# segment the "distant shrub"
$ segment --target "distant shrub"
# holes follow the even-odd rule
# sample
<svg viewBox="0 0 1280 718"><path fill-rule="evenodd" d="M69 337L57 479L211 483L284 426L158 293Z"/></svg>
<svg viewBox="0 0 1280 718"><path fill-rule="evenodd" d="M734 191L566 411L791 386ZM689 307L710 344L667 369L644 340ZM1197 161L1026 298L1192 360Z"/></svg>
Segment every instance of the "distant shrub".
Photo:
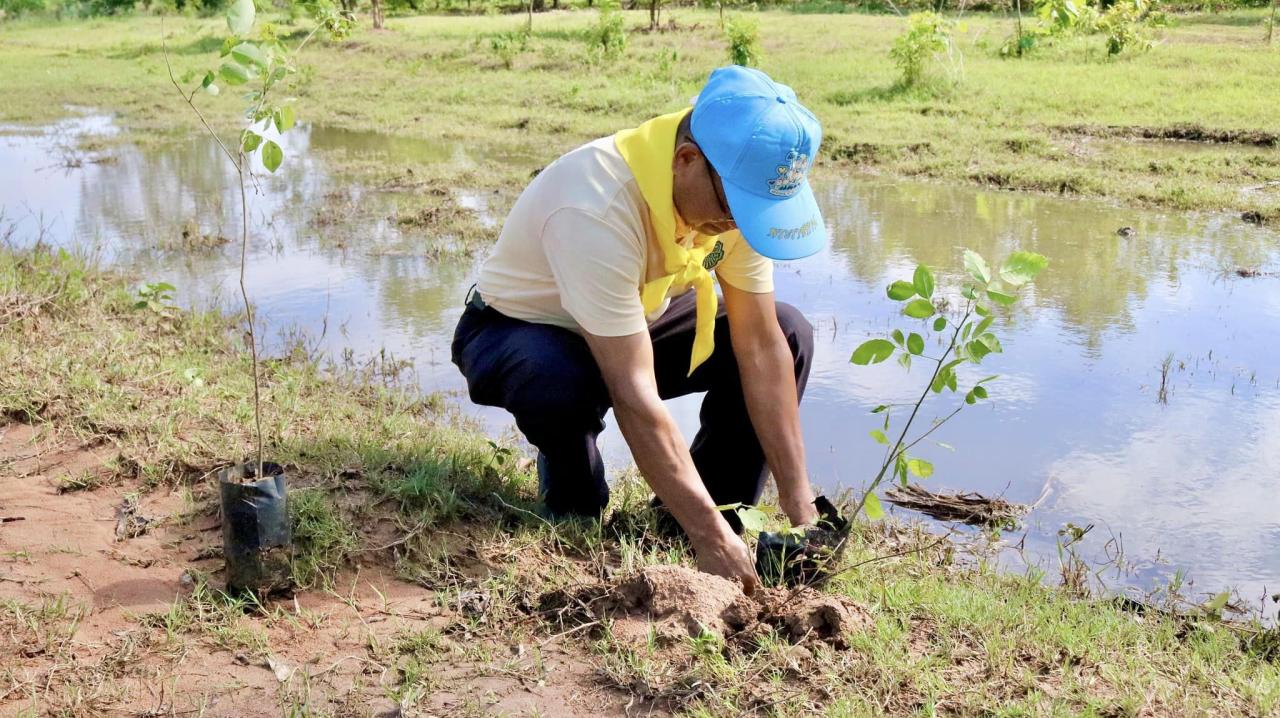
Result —
<svg viewBox="0 0 1280 718"><path fill-rule="evenodd" d="M529 34L524 31L512 31L498 34L490 38L490 49L502 62L506 69L512 69L517 56L528 49Z"/></svg>
<svg viewBox="0 0 1280 718"><path fill-rule="evenodd" d="M911 14L908 18L908 28L904 33L895 39L889 55L898 67L901 74L901 84L906 87L916 86L924 78L926 66L929 60L939 53L950 52L952 46L951 41L952 23L935 12L927 11Z"/></svg>
<svg viewBox="0 0 1280 718"><path fill-rule="evenodd" d="M758 24L754 19L738 16L729 19L725 25L725 32L728 45L728 53L730 61L734 64L749 67L757 65L761 58L761 51Z"/></svg>
<svg viewBox="0 0 1280 718"><path fill-rule="evenodd" d="M28 14L37 14L46 11L46 4L45 0L0 0L0 18L9 18L18 17Z"/></svg>
<svg viewBox="0 0 1280 718"><path fill-rule="evenodd" d="M596 22L589 31L589 38L591 49L605 59L616 59L625 53L627 38L624 18L620 11L615 7L602 4Z"/></svg>

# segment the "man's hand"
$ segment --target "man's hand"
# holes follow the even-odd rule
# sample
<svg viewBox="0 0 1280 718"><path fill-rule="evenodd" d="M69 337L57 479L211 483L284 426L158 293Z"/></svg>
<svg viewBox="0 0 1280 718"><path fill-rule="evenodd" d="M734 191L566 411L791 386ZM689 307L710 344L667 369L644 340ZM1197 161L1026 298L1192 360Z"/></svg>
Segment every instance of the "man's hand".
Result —
<svg viewBox="0 0 1280 718"><path fill-rule="evenodd" d="M730 532L727 537L706 547L694 546L699 570L724 577L741 583L744 593L751 596L759 584L754 561L747 547L740 537Z"/></svg>

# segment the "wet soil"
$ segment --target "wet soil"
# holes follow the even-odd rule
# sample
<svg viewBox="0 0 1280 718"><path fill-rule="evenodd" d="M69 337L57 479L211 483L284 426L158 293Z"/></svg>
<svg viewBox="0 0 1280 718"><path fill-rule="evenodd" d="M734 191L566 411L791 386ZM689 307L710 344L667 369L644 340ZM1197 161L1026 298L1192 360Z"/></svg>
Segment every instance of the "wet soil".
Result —
<svg viewBox="0 0 1280 718"><path fill-rule="evenodd" d="M1211 128L1191 123L1182 123L1166 126L1144 126L1094 125L1088 124L1064 126L1056 128L1060 132L1098 137L1126 138L1152 140L1168 140L1223 144L1233 144L1272 147L1280 146L1280 134L1262 130L1228 129Z"/></svg>
<svg viewBox="0 0 1280 718"><path fill-rule="evenodd" d="M848 649L850 636L873 625L868 610L846 598L807 590L795 591L762 587L751 596L745 596L738 583L680 566L652 566L632 576L545 594L540 598L539 609L543 616L554 621L583 625L590 622L609 620L613 639L641 647L654 636L661 645L685 646L688 638L710 637L749 648L764 634L774 629L795 644L824 643L837 649Z"/></svg>

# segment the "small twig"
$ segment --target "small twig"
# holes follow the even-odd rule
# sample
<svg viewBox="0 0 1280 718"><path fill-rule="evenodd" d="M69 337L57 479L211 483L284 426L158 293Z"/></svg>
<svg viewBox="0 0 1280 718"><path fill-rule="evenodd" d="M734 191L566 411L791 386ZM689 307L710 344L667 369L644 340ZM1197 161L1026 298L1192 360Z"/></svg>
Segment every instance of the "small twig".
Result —
<svg viewBox="0 0 1280 718"><path fill-rule="evenodd" d="M597 620L582 624L566 631L554 635L540 642L537 647L540 649L552 642L559 639L594 626L600 625L601 621Z"/></svg>
<svg viewBox="0 0 1280 718"><path fill-rule="evenodd" d="M5 516L0 518L0 524L21 521L25 520L25 517L21 516Z"/></svg>
<svg viewBox="0 0 1280 718"><path fill-rule="evenodd" d="M419 523L415 528L410 531L404 536L397 540L380 547L371 547L354 550L350 553L379 552L397 546L404 544L420 532L426 527L425 523Z"/></svg>

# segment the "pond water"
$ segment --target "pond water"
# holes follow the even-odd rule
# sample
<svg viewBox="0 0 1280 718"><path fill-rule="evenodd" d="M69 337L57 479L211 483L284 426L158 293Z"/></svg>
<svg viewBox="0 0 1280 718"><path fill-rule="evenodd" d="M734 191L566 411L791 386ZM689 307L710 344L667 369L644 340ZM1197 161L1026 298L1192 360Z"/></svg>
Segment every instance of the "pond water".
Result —
<svg viewBox="0 0 1280 718"><path fill-rule="evenodd" d="M1056 532L1067 523L1095 527L1080 546L1083 557L1102 563L1121 551L1125 571L1104 574L1109 587L1150 589L1183 572L1195 599L1233 586L1252 607L1280 584L1280 366L1271 355L1280 345L1280 234L1225 215L1156 213L1084 201L823 173L814 179L834 240L819 256L777 266L778 297L801 308L817 327L818 355L802 413L813 481L828 489L861 487L874 473L881 453L866 433L878 424L868 410L881 403L912 401L928 375L896 366L854 367L847 360L856 344L908 322L884 296L884 287L924 261L955 298L962 246L994 258L1021 248L1045 253L1052 265L1000 325L1005 354L990 357L983 368L1002 375L991 387L991 402L966 410L934 435L955 450L931 446L918 452L936 464L931 489L973 491L1037 505L1003 560L1015 567L1023 561L1057 572ZM393 162L400 157L459 164L494 161L430 143L304 126L288 137L288 160L279 175L261 177L252 200L253 241L248 278L271 344L291 329L306 330L328 353L350 348L360 358L383 350L413 361L423 388L457 393L462 380L448 359L448 339L476 267L473 260L433 261L421 250L427 239L401 228L392 217L412 196L357 187L328 171L326 159L338 151ZM40 130L0 126L0 205L20 242L44 241L90 251L144 279L174 283L187 305L230 304L235 295L237 251L234 243L197 250L174 248L183 228L237 237L233 173L214 145L203 138L143 149L115 139L100 151L76 151L81 136L115 134L110 118L86 114ZM455 198L491 223L510 199L472 192ZM696 430L697 397L672 402L686 437ZM606 456L615 468L630 462L625 445L615 431L603 437ZM494 434L511 430L504 412L466 406ZM1162 361L1170 357L1166 403L1158 400ZM955 405L949 396L925 411L926 420ZM1262 273L1242 278L1239 268Z"/></svg>

